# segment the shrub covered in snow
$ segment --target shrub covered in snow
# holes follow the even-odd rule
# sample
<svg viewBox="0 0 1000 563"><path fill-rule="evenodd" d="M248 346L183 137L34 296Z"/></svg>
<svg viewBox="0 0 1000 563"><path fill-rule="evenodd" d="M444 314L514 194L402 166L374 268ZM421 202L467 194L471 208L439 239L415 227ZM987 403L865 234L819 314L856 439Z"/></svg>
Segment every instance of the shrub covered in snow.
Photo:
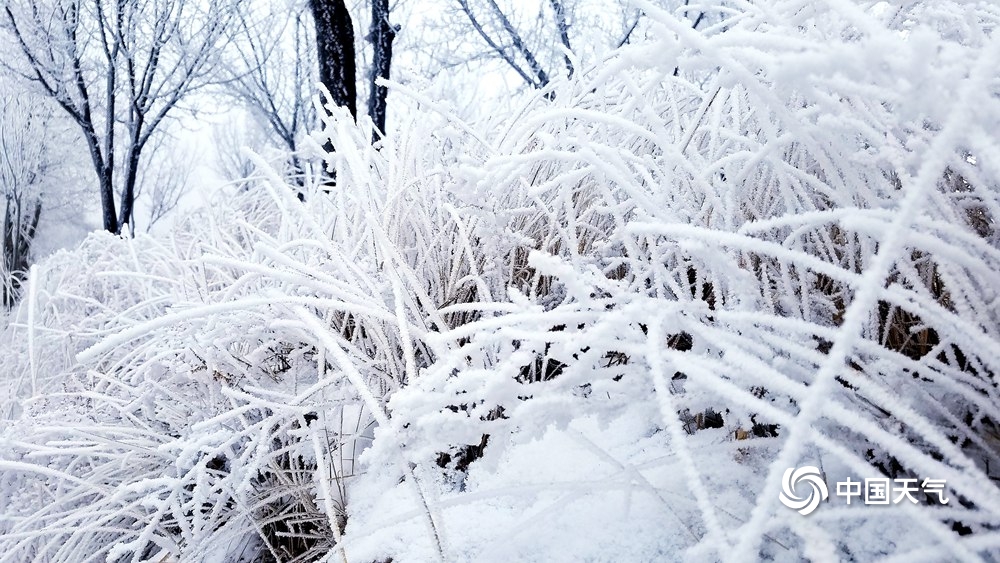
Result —
<svg viewBox="0 0 1000 563"><path fill-rule="evenodd" d="M462 123L401 86L422 112L375 150L366 132L343 118L329 118L319 140L331 139L336 182L315 182L304 198L263 164L250 190L226 194L166 239L94 237L34 269L26 298L3 337L13 352L0 359L0 372L11 389L0 447L0 560L446 560L861 559L975 559L1000 550L1000 388L1000 303L995 286L1000 273L1000 191L995 132L1000 125L998 9L949 0L892 6L881 2L726 2L721 23L696 33L677 16L643 5L657 25L648 39L615 52L604 64L523 102L522 111L482 125ZM849 478L945 479L944 504L928 492L886 507L846 502L834 485ZM830 498L807 517L778 502L787 468L818 466Z"/></svg>

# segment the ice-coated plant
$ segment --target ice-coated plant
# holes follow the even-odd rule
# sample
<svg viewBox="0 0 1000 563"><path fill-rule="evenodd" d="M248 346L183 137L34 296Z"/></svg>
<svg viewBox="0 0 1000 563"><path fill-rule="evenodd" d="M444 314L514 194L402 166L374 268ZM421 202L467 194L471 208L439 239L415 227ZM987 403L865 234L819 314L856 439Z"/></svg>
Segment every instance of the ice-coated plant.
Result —
<svg viewBox="0 0 1000 563"><path fill-rule="evenodd" d="M11 389L0 446L0 561L43 560L583 560L980 560L1000 550L1000 390L1000 306L995 281L1000 278L1000 180L995 133L1000 125L1000 10L985 3L768 0L711 3L719 22L695 31L683 15L640 4L654 23L647 36L523 101L520 112L466 124L403 84L395 92L422 109L374 149L368 132L339 114L327 119L314 144L332 143L327 174L301 189L261 164L248 190L230 192L164 239L99 236L36 267L4 337L12 352L0 359L0 374ZM923 490L885 507L846 499L835 485L847 479L945 480L942 496ZM783 478L796 467L817 467L830 496L807 516L782 504Z"/></svg>

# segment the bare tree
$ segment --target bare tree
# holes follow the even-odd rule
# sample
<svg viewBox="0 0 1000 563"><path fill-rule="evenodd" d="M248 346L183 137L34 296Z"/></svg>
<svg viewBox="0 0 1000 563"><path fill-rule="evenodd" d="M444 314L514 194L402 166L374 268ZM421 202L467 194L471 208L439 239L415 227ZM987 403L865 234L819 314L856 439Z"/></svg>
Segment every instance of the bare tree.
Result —
<svg viewBox="0 0 1000 563"><path fill-rule="evenodd" d="M139 168L140 179L136 184L136 199L142 197L144 205L140 206L144 212L145 232L150 232L153 226L178 206L181 199L188 190L192 170L189 164L193 158L193 151L189 148L182 148L175 142L175 150L166 150L167 141L173 141L172 137L160 134L142 157L142 162ZM133 233L139 219L133 212L133 220L128 224Z"/></svg>
<svg viewBox="0 0 1000 563"><path fill-rule="evenodd" d="M51 118L51 111L37 101L22 95L5 94L0 101L0 192L3 198L2 232L0 232L0 303L9 309L16 301L30 265L31 248L43 209L44 185L48 172L54 165L45 138L47 123Z"/></svg>
<svg viewBox="0 0 1000 563"><path fill-rule="evenodd" d="M220 43L225 40L235 0L92 0L51 0L44 2L13 0L5 4L6 22L23 55L24 77L31 80L69 114L82 131L99 184L104 229L117 233L132 220L138 172L143 152L158 129L185 96L213 80L212 71ZM116 209L115 195L121 200Z"/></svg>
<svg viewBox="0 0 1000 563"><path fill-rule="evenodd" d="M320 80L330 95L330 100L334 105L347 108L353 118L357 118L356 100L357 96L354 33L351 17L343 0L310 0L316 31L319 74ZM387 106L387 88L377 84L379 78L389 79L392 57L392 45L399 28L389 22L389 0L371 0L371 19L368 39L373 45L373 52L368 105L368 113L374 125L373 143L385 133Z"/></svg>
<svg viewBox="0 0 1000 563"><path fill-rule="evenodd" d="M277 160L269 158L268 147L273 146L273 137L258 120L247 118L241 119L232 119L218 124L212 128L211 137L215 154L213 159L214 171L227 181L235 182L242 188L246 188L249 184L246 180L255 172L256 165L243 150L247 148L266 158L269 164L278 170L283 163L287 163L285 154L281 154Z"/></svg>
<svg viewBox="0 0 1000 563"><path fill-rule="evenodd" d="M288 163L294 176L303 173L300 151L301 138L318 125L313 99L317 80L330 92L330 101L337 106L345 107L356 117L357 95L357 69L353 22L343 0L311 0L308 12L250 5L241 9L226 65L229 75L226 92L248 110L251 117L260 123L273 143L288 151ZM372 44L373 56L368 74L369 84L367 111L374 125L373 143L384 135L387 116L387 87L376 85L379 78L389 79L394 40L399 28L389 22L390 7L388 0L371 0L371 20L367 41ZM243 166L237 165L228 167L236 171ZM311 16L314 28L308 29Z"/></svg>
<svg viewBox="0 0 1000 563"><path fill-rule="evenodd" d="M289 165L296 176L302 173L299 151L299 144L304 135L317 125L315 107L312 101L316 80L316 54L307 14L301 9L259 11L251 5L240 11L234 36L225 68L228 76L224 92L247 109L251 117L262 125L268 139L288 152Z"/></svg>
<svg viewBox="0 0 1000 563"><path fill-rule="evenodd" d="M460 7L479 36L485 41L492 51L508 64L526 83L533 87L538 88L546 86L549 81L548 73L541 66L534 53L526 44L520 34L504 12L494 0L486 0L487 8L487 14L483 16L478 15L469 0L457 0ZM488 30L484 21L495 21L499 30L495 32ZM519 56L524 59L525 66L518 60Z"/></svg>
<svg viewBox="0 0 1000 563"><path fill-rule="evenodd" d="M497 59L514 71L526 85L532 88L543 88L549 84L551 77L562 72L569 79L577 72L575 60L595 61L602 51L619 48L628 43L634 35L646 29L644 12L623 1L601 2L601 7L607 12L599 18L581 18L575 13L583 9L581 2L562 0L550 0L540 3L537 14L528 13L522 3L499 0L451 0L466 23L466 33L474 33L487 48L486 51L445 54L445 66L455 66L475 60ZM661 8L685 14L696 28L705 22L706 14L689 0L654 0Z"/></svg>
<svg viewBox="0 0 1000 563"><path fill-rule="evenodd" d="M565 5L563 0L548 0L553 11L554 19L558 32L560 42L564 49L563 58L567 73L567 78L572 78L574 71L574 65L569 53L573 53L569 35L569 27Z"/></svg>

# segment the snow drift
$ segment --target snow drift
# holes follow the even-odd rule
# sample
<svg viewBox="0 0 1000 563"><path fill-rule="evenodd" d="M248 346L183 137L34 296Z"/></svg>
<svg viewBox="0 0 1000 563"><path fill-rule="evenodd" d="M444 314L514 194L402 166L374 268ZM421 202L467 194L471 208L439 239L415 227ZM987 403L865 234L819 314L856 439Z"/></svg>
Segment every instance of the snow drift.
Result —
<svg viewBox="0 0 1000 563"><path fill-rule="evenodd" d="M79 249L54 256L33 271L26 298L7 329L0 373L10 389L0 443L0 561L41 560L530 560L980 559L1000 549L1000 388L1000 298L999 172L995 132L1000 125L1000 41L994 7L947 1L894 7L870 2L773 1L722 5L722 23L697 32L681 17L643 5L656 24L648 39L616 51L602 65L525 100L520 112L469 125L400 85L415 111L398 133L373 150L368 132L340 116L329 118L317 141L331 139L336 182L314 180L302 202L289 184L262 164L249 189L227 193L164 239L93 236ZM833 485L848 478L946 479L945 505L928 494L890 506L847 505ZM806 517L778 502L785 470L818 466L830 490L830 500Z"/></svg>

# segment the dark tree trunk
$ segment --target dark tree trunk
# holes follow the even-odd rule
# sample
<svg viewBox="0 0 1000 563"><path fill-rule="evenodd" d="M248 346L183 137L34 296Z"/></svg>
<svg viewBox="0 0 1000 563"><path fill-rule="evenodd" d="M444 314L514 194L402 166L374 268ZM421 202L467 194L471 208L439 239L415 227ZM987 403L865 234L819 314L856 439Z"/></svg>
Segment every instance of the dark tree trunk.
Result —
<svg viewBox="0 0 1000 563"><path fill-rule="evenodd" d="M16 302L26 279L30 265L29 259L31 247L40 218L42 206L40 201L34 202L30 217L23 215L21 198L7 195L0 244L0 272L6 273L7 279L0 278L0 303L9 310Z"/></svg>
<svg viewBox="0 0 1000 563"><path fill-rule="evenodd" d="M380 136L385 134L387 103L387 88L376 84L378 78L389 79L392 55L392 44L398 29L389 23L389 5L388 0L372 0L372 18L369 39L373 45L374 52L370 86L370 93L368 105L368 113L374 124L376 130L373 134L372 143L376 142Z"/></svg>
<svg viewBox="0 0 1000 563"><path fill-rule="evenodd" d="M330 93L331 101L334 105L348 108L352 117L357 118L356 99L357 95L355 54L353 24L346 6L343 0L309 0L315 24L320 81Z"/></svg>
<svg viewBox="0 0 1000 563"><path fill-rule="evenodd" d="M16 281L16 274L12 265L15 260L14 253L14 222L12 198L9 194L6 198L4 218L2 229L2 238L0 238L0 258L1 262L0 273L10 278L8 279L0 278L0 294L4 308L10 309L15 299L14 288Z"/></svg>
<svg viewBox="0 0 1000 563"><path fill-rule="evenodd" d="M118 233L121 234L126 224L130 226L130 232L134 232L133 216L135 188L140 160L140 151L133 149L129 153L126 163L125 175L117 224Z"/></svg>
<svg viewBox="0 0 1000 563"><path fill-rule="evenodd" d="M93 164L98 177L103 223L104 229L117 235L118 229L114 196L113 176L114 172L112 161L105 159L95 130L88 111L84 117L77 120L83 130Z"/></svg>
<svg viewBox="0 0 1000 563"><path fill-rule="evenodd" d="M101 197L101 201L103 221L103 226L106 231L114 234L118 234L114 196L114 188L110 171L102 171L99 180L99 188Z"/></svg>

